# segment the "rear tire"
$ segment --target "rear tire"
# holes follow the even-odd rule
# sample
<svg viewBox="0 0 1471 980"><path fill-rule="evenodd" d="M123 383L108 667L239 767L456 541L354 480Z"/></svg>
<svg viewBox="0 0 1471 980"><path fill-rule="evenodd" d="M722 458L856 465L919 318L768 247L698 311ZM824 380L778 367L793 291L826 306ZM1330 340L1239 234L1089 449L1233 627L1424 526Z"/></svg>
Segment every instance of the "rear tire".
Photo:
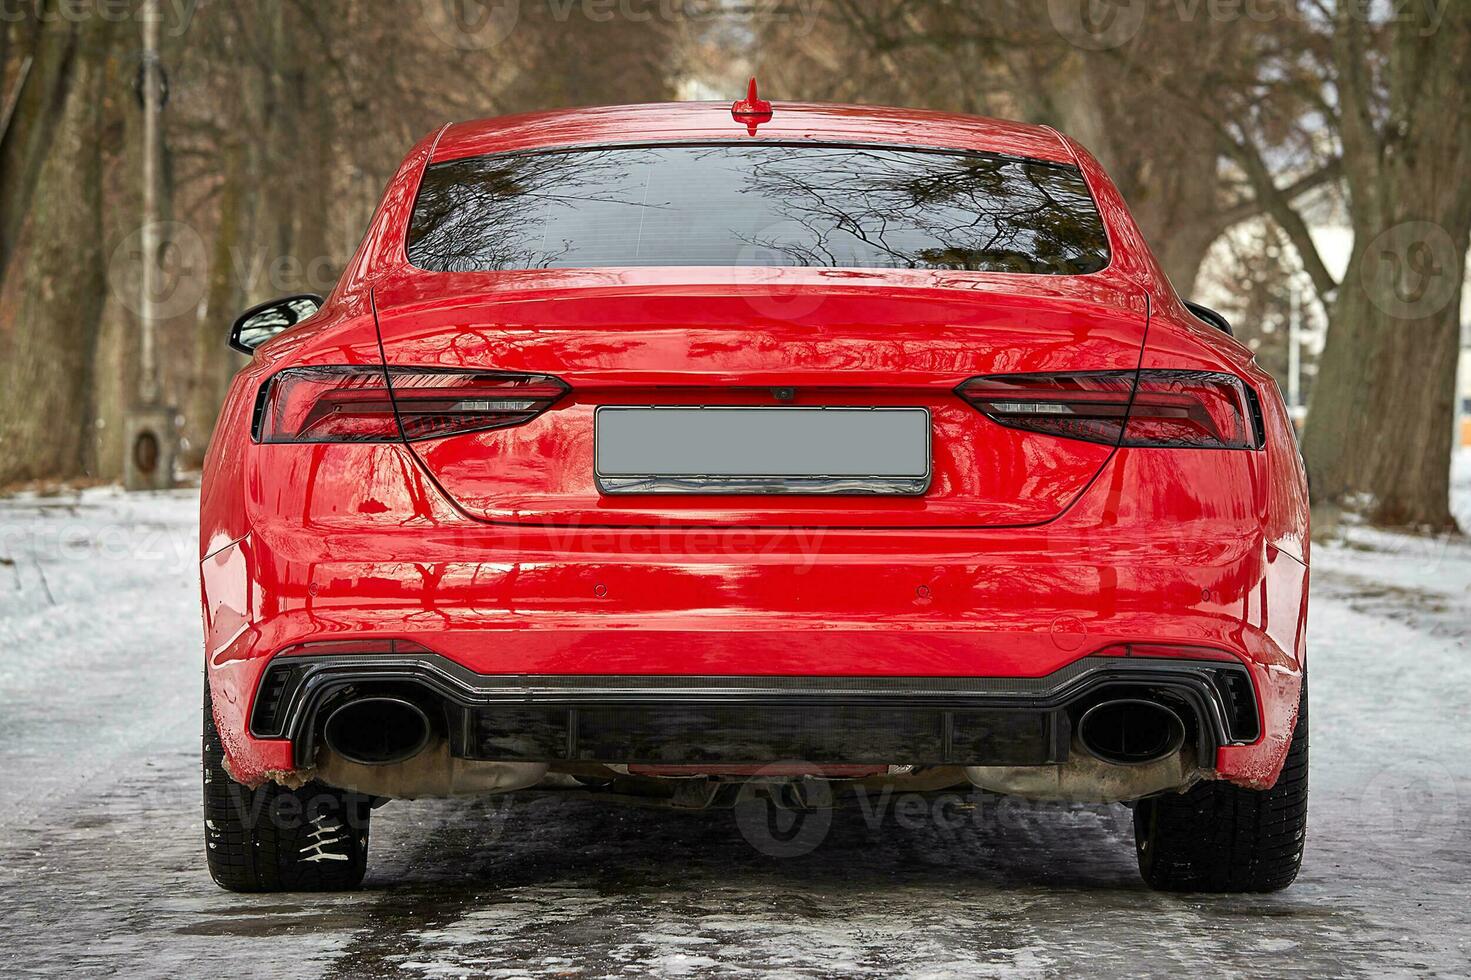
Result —
<svg viewBox="0 0 1471 980"><path fill-rule="evenodd" d="M293 791L269 781L255 790L234 781L225 770L223 749L214 720L209 687L205 684L203 719L203 787L206 853L210 874L219 886L235 892L330 891L350 889L359 885L366 869L370 799L313 782Z"/></svg>
<svg viewBox="0 0 1471 980"><path fill-rule="evenodd" d="M1184 794L1171 794L1139 801L1134 812L1139 869L1144 880L1157 890L1211 892L1271 892L1287 888L1299 873L1305 840L1308 794L1308 685L1304 672L1298 715L1287 757L1277 783L1270 790L1251 790L1218 780L1200 783Z"/></svg>

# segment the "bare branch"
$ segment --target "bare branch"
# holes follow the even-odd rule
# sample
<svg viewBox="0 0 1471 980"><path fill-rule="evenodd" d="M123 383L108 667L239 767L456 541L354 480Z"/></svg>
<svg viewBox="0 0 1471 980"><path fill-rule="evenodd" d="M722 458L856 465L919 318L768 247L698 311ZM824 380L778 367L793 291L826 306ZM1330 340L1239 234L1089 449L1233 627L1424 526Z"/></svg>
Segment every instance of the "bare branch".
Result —
<svg viewBox="0 0 1471 980"><path fill-rule="evenodd" d="M1326 267L1304 220L1286 190L1278 188L1259 150L1249 136L1236 139L1224 128L1219 128L1221 149L1241 166L1263 211L1275 221L1293 244L1320 298L1326 302L1337 289L1338 283Z"/></svg>

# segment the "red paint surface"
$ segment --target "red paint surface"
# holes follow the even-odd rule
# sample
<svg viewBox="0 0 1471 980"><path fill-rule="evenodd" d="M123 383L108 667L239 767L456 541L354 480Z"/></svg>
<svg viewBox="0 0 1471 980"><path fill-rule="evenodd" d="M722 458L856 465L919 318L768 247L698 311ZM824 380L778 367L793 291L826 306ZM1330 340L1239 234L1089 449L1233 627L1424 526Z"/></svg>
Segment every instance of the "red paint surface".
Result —
<svg viewBox="0 0 1471 980"><path fill-rule="evenodd" d="M410 639L482 673L766 674L936 676L1040 676L1117 643L1187 644L1246 662L1262 701L1266 732L1256 745L1220 749L1216 763L1222 775L1259 786L1276 780L1295 714L1305 642L1308 543L1306 485L1280 395L1243 346L1189 316L1160 271L1112 184L1086 151L1046 129L935 113L777 103L760 137L912 143L1017 153L1082 165L1107 224L1114 259L1102 273L1076 277L868 270L671 268L436 274L409 267L402 240L421 171L428 161L508 149L596 142L749 137L724 104L579 110L452 126L417 145L391 183L365 240L321 314L267 345L235 380L210 447L202 496L201 549L206 651L218 720L234 773L246 781L291 765L288 742L250 739L243 725L260 671L276 652L300 642L358 636ZM591 480L591 416L597 404L768 403L770 386L795 386L804 404L926 404L935 416L935 482L924 498L600 498ZM545 372L566 379L574 393L528 426L403 445L255 445L249 427L262 381L288 365L382 363ZM1258 393L1268 438L1262 451L1120 449L1000 428L952 394L959 381L981 374L1142 367L1231 371Z"/></svg>

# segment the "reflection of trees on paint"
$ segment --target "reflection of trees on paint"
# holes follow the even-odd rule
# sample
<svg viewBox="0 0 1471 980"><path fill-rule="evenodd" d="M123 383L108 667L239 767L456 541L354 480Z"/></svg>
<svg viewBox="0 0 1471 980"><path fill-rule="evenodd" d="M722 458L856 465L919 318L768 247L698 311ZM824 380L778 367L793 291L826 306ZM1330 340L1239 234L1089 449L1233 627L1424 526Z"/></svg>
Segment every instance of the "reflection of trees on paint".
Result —
<svg viewBox="0 0 1471 980"><path fill-rule="evenodd" d="M639 147L475 158L434 165L426 174L409 235L409 256L422 267L446 270L665 265L928 268L1060 274L1094 272L1107 263L1107 242L1096 208L1077 168L994 156L868 148L772 145Z"/></svg>

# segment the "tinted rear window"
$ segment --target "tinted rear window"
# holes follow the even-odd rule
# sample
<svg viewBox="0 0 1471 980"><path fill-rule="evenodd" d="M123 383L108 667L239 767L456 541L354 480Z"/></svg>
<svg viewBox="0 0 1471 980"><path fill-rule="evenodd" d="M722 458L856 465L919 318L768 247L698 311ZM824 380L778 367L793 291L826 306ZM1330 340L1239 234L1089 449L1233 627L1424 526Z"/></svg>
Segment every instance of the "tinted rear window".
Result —
<svg viewBox="0 0 1471 980"><path fill-rule="evenodd" d="M724 144L623 147L476 157L428 166L416 204L407 243L409 259L423 270L456 271L653 266L783 266L937 269L1063 274L1094 273L1108 264L1108 244L1100 217L1080 170L1071 166L979 154L786 144Z"/></svg>

